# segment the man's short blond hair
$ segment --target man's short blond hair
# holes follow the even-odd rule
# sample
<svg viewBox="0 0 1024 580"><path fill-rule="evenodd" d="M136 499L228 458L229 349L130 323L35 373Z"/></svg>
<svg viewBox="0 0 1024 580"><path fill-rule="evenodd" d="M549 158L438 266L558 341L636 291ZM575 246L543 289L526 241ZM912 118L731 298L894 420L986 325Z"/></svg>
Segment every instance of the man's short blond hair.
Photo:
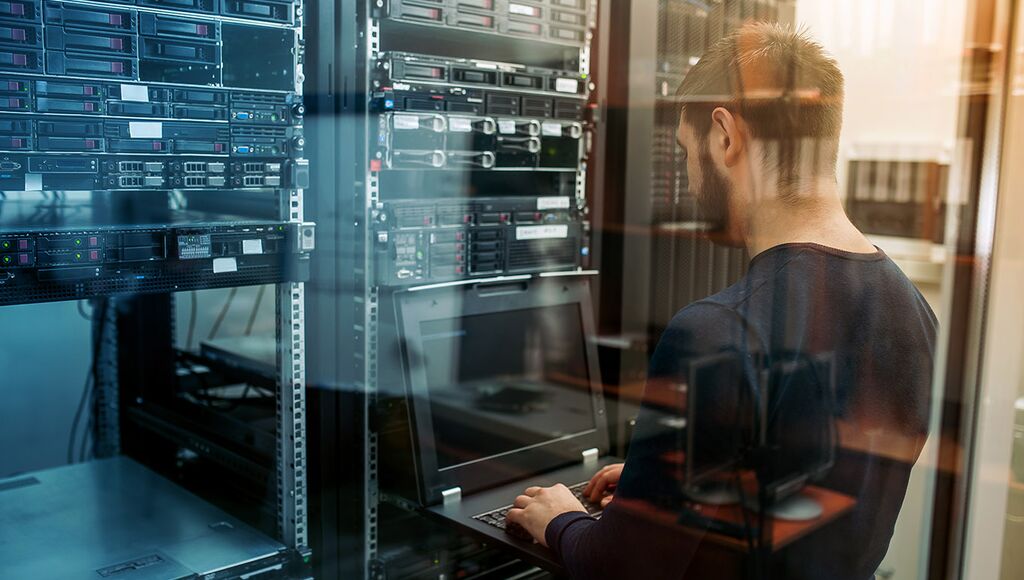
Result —
<svg viewBox="0 0 1024 580"><path fill-rule="evenodd" d="M844 92L844 78L836 61L804 31L796 31L774 23L758 22L745 25L713 45L690 71L677 91L682 119L688 123L703 144L712 127L711 112L721 106L743 119L755 139L776 143L773 149L783 154L774 156L782 172L795 171L797 152L787 156L786 151L798 148L809 140L817 143L817 154L825 156L826 165L834 170L838 155L838 145L842 124Z"/></svg>

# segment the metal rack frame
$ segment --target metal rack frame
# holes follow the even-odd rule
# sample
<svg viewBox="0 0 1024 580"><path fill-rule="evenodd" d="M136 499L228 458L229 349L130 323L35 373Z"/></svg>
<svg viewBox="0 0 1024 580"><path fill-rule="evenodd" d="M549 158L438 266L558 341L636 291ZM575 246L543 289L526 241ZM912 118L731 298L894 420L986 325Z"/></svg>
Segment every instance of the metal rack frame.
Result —
<svg viewBox="0 0 1024 580"><path fill-rule="evenodd" d="M306 421L306 351L305 284L300 282L277 284L275 311L279 372L276 405L276 499L274 503L279 539L308 562L310 556L307 463L308 459ZM97 413L93 434L97 458L113 457L121 453L125 406L120 381L122 377L138 379L146 374L135 365L144 360L131 355L145 349L142 343L122 344L117 331L132 317L147 318L155 310L160 318L167 320L168 327L155 342L171 351L173 342L173 296L166 294L149 297L141 301L130 298L108 298L114 305L105 309L106 319L103 323L102 342L97 351ZM303 96L305 83L303 46L304 40L305 15L301 1L296 1L294 27L298 38L294 55L294 94ZM280 189L280 219L295 224L305 224L304 189ZM305 249L313 250L314 239L300 240Z"/></svg>

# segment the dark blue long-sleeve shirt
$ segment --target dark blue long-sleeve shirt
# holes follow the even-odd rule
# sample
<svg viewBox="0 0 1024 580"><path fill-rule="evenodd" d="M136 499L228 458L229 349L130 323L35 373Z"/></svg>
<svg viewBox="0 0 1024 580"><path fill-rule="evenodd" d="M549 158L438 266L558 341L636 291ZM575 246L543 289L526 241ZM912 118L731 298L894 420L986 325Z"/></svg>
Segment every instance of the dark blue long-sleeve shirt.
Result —
<svg viewBox="0 0 1024 580"><path fill-rule="evenodd" d="M934 314L916 288L884 253L854 254L810 243L778 246L755 257L745 278L721 293L686 307L673 318L652 356L644 403L619 485L610 504L599 521L578 513L562 514L546 529L546 539L572 578L685 578L689 569L714 570L724 551L712 548L700 527L672 524L686 497L678 475L685 456L678 422L665 421L667 415L685 416L683 407L672 409L673 394L686 382L689 362L718 353L732 353L743 367L743 379L749 389L764 389L761 371L784 357L811 357L825 353L835 363L837 420L877 436L911 441L912 456L901 461L847 449L841 440L835 464L819 485L850 495L858 502L851 513L772 555L773 578L856 580L870 579L886 552L905 493L912 465L927 435L937 324Z"/></svg>

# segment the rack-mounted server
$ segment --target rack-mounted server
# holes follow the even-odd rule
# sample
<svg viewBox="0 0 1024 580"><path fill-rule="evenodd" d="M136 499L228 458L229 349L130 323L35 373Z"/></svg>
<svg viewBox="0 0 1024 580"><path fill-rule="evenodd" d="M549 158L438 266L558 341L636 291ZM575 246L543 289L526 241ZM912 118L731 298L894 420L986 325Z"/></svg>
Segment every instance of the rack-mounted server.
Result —
<svg viewBox="0 0 1024 580"><path fill-rule="evenodd" d="M0 305L65 300L89 297L217 288L307 280L309 254L314 248L314 230L312 224L240 220L210 222L194 221L178 225L148 225L5 229L0 232Z"/></svg>
<svg viewBox="0 0 1024 580"><path fill-rule="evenodd" d="M548 196L463 200L413 201L388 203L376 214L376 247L378 283L383 286L402 286L445 282L464 278L487 277L572 269L582 266L589 250L585 227L574 200L568 197Z"/></svg>
<svg viewBox="0 0 1024 580"><path fill-rule="evenodd" d="M590 0L384 0L374 12L375 18L389 18L417 24L494 34L582 47L589 39L587 9Z"/></svg>

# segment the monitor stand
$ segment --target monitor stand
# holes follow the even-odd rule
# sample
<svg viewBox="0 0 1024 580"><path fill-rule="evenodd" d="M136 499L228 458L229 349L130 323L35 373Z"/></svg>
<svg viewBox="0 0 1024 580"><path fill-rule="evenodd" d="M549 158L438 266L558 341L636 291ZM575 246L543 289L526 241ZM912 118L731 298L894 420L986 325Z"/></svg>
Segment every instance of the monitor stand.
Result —
<svg viewBox="0 0 1024 580"><path fill-rule="evenodd" d="M699 504L711 506L721 506L734 505L740 503L741 497L735 486L725 483L713 483L696 488L687 490L686 495L692 501Z"/></svg>
<svg viewBox="0 0 1024 580"><path fill-rule="evenodd" d="M770 508L766 511L765 515L784 521L798 522L814 520L820 517L824 512L823 506L817 501L801 493L797 493L783 500L772 503ZM747 508L753 511L758 511L758 502L755 497L747 501Z"/></svg>

